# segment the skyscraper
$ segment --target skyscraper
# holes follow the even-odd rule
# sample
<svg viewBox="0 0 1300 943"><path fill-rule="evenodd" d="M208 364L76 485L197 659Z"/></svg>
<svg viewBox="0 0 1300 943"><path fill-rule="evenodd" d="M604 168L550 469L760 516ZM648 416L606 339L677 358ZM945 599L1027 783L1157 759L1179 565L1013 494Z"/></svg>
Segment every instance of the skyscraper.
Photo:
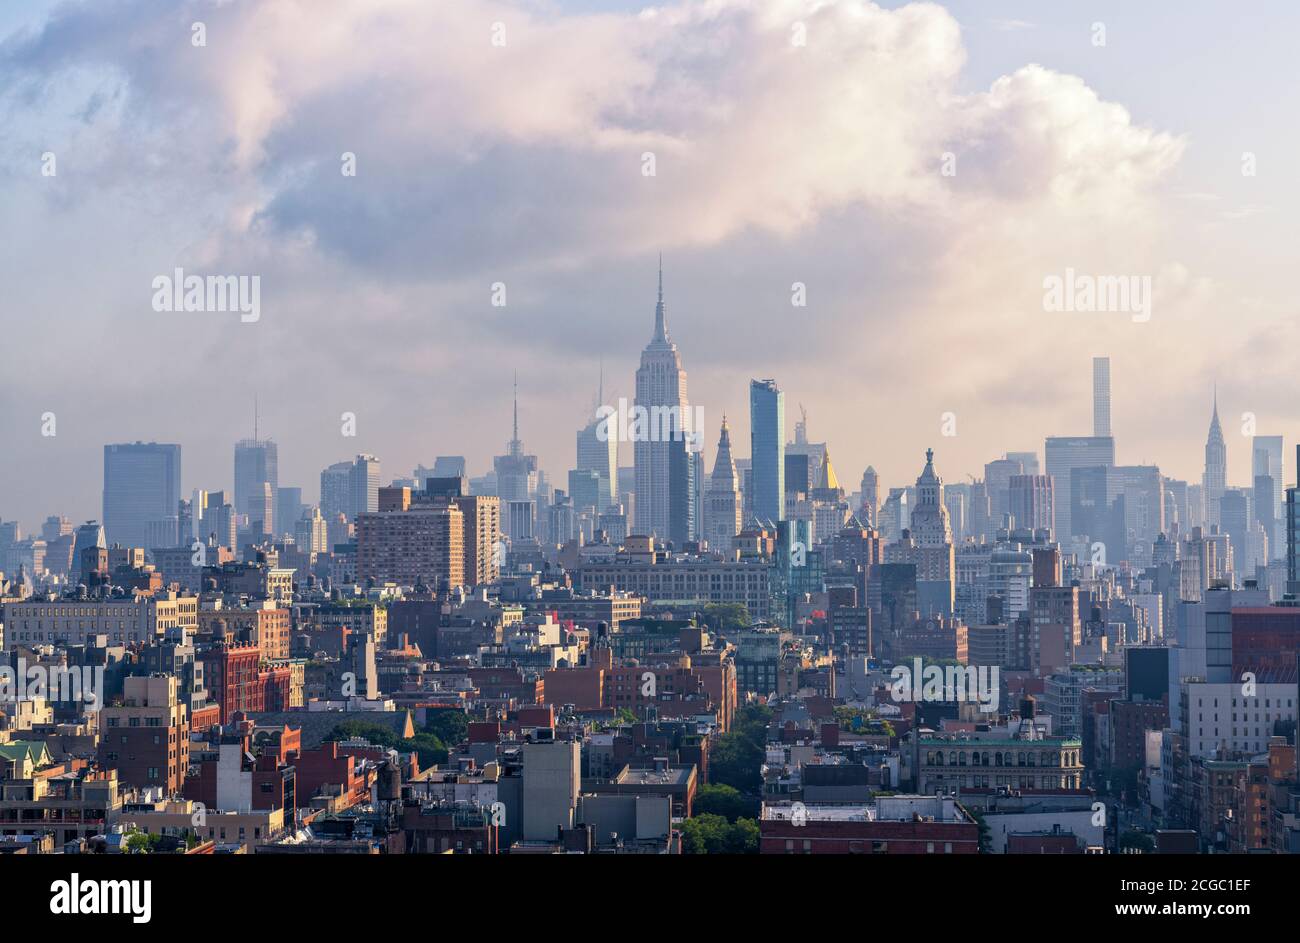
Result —
<svg viewBox="0 0 1300 943"><path fill-rule="evenodd" d="M1055 513L1054 536L1058 541L1065 542L1078 533L1078 528L1071 522L1072 502L1068 497L1074 493L1070 477L1074 469L1101 467L1110 467L1114 465L1114 440L1110 437L1052 437L1045 439L1045 462L1047 474L1052 477L1055 497Z"/></svg>
<svg viewBox="0 0 1300 943"><path fill-rule="evenodd" d="M131 547L146 547L151 533L150 527L161 522L178 520L181 483L181 449L180 445L136 442L132 444L111 444L104 447L103 522L108 542Z"/></svg>
<svg viewBox="0 0 1300 943"><path fill-rule="evenodd" d="M1205 468L1203 476L1203 497L1206 523L1212 525L1219 524L1221 520L1221 509L1220 502L1226 487L1226 446L1217 411L1217 391L1216 391L1211 422L1205 447Z"/></svg>
<svg viewBox="0 0 1300 943"><path fill-rule="evenodd" d="M234 453L234 484L235 506L238 513L247 517L250 524L263 517L264 490L261 484L269 482L273 507L278 495L278 449L276 443L269 439L244 439L236 443ZM264 532L271 534L276 533L274 519L263 520Z"/></svg>
<svg viewBox="0 0 1300 943"><path fill-rule="evenodd" d="M777 522L784 518L784 394L772 379L750 381L752 497L751 502L752 514L763 521Z"/></svg>
<svg viewBox="0 0 1300 943"><path fill-rule="evenodd" d="M1282 436L1258 436L1253 436L1252 451L1252 476L1256 481L1262 477L1270 477L1273 490L1272 503L1266 507L1262 501L1255 500L1255 517L1259 522L1272 521L1271 525L1265 524L1270 546L1270 557L1276 559L1281 557L1285 542L1282 522L1283 485L1284 481L1283 464L1284 445Z"/></svg>
<svg viewBox="0 0 1300 943"><path fill-rule="evenodd" d="M1110 357L1093 357L1093 364L1093 437L1109 437L1111 433L1111 402L1110 379Z"/></svg>
<svg viewBox="0 0 1300 943"><path fill-rule="evenodd" d="M536 495L538 488L538 456L525 454L519 436L517 390L516 384L514 398L512 438L508 444L507 453L494 458L494 467L497 479L497 492L503 504L512 501L532 500Z"/></svg>
<svg viewBox="0 0 1300 943"><path fill-rule="evenodd" d="M711 549L729 553L732 547L732 539L740 532L742 520L742 501L738 475L732 455L729 428L724 413L714 467L707 495L704 535Z"/></svg>
<svg viewBox="0 0 1300 943"><path fill-rule="evenodd" d="M580 472L594 472L597 477L597 493L596 512L606 511L615 500L618 437L609 433L608 424L603 423L599 418L593 418L591 422L578 431L576 439L576 470ZM598 396L598 405L603 399L603 381Z"/></svg>
<svg viewBox="0 0 1300 943"><path fill-rule="evenodd" d="M635 406L644 409L649 416L679 416L678 427L687 435L693 432L688 406L687 379L677 347L671 340L667 331L661 261L659 269L659 282L654 335L643 351L636 375ZM634 509L636 533L645 535L656 534L664 537L669 533L671 512L670 485L673 444L670 436L663 435L663 423L656 421L648 424L649 428L634 436L635 498Z"/></svg>
<svg viewBox="0 0 1300 943"><path fill-rule="evenodd" d="M359 454L354 461L335 463L321 472L321 496L320 505L323 517L329 522L334 520L338 514L344 514L352 522L358 514L378 511L378 495L381 471L379 460L373 455Z"/></svg>
<svg viewBox="0 0 1300 943"><path fill-rule="evenodd" d="M1008 500L1008 509L1018 528L1033 530L1051 528L1053 524L1054 510L1054 500L1053 481L1049 475L1014 475L1009 479Z"/></svg>
<svg viewBox="0 0 1300 943"><path fill-rule="evenodd" d="M870 528L875 528L877 524L877 516L879 500L878 490L879 486L878 475L873 466L868 466L862 477L859 516L864 524Z"/></svg>

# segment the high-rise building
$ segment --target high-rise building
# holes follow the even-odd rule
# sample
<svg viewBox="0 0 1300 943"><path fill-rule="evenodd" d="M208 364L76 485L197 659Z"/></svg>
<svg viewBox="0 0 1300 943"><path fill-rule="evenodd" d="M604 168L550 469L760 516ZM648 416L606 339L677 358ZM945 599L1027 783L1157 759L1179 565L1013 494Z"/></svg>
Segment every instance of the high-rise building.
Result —
<svg viewBox="0 0 1300 943"><path fill-rule="evenodd" d="M984 480L989 498L991 519L995 531L1003 526L1005 517L1009 512L1009 483L1013 476L1028 474L1019 460L1006 457L985 464Z"/></svg>
<svg viewBox="0 0 1300 943"><path fill-rule="evenodd" d="M279 486L276 490L275 529L277 535L294 535L296 523L303 517L304 505L302 498L302 489L298 487Z"/></svg>
<svg viewBox="0 0 1300 943"><path fill-rule="evenodd" d="M672 435L664 435L663 421L653 417L678 416L679 422L675 425L688 435L693 433L688 405L687 380L679 351L669 336L666 325L666 312L663 294L662 264L660 264L658 296L654 335L643 351L636 375L635 406L650 418L649 428L634 436L633 448L635 473L634 527L638 534L666 536L671 530L671 470L673 451Z"/></svg>
<svg viewBox="0 0 1300 943"><path fill-rule="evenodd" d="M275 534L274 507L278 486L278 449L276 443L269 439L244 439L236 443L234 453L234 501L237 512L242 515L246 515L250 525L256 520L263 519L263 533ZM265 518L263 483L270 483L272 507L269 517Z"/></svg>
<svg viewBox="0 0 1300 943"><path fill-rule="evenodd" d="M618 438L601 419L597 418L576 433L576 470L582 472L594 472L597 477L597 493L595 505L596 512L603 512L616 502L617 452ZM597 398L603 398L603 384Z"/></svg>
<svg viewBox="0 0 1300 943"><path fill-rule="evenodd" d="M1053 478L1053 488L1056 496L1054 533L1057 540L1064 542L1076 534L1077 529L1071 522L1071 503L1065 496L1074 494L1070 476L1074 469L1114 466L1114 440L1110 437L1053 437L1046 438L1045 447L1046 473Z"/></svg>
<svg viewBox="0 0 1300 943"><path fill-rule="evenodd" d="M338 462L322 471L320 479L320 506L323 517L328 521L341 514L351 517L352 499L351 487L353 462Z"/></svg>
<svg viewBox="0 0 1300 943"><path fill-rule="evenodd" d="M340 514L346 515L349 520L354 520L358 514L377 511L381 471L380 462L374 455L359 454L354 461L335 463L321 472L321 496L320 507L324 518L330 522Z"/></svg>
<svg viewBox="0 0 1300 943"><path fill-rule="evenodd" d="M764 522L777 522L784 519L785 490L784 479L784 394L772 379L750 381L752 497L750 501L752 514Z"/></svg>
<svg viewBox="0 0 1300 943"><path fill-rule="evenodd" d="M1033 530L1049 529L1053 526L1054 510L1054 498L1053 479L1046 475L1025 475L1012 476L1009 481L1008 494L1009 512L1018 528Z"/></svg>
<svg viewBox="0 0 1300 943"><path fill-rule="evenodd" d="M1275 559L1283 557L1284 529L1281 525L1284 484L1283 457L1284 447L1282 436L1257 436L1253 436L1252 451L1252 477L1256 482L1262 477L1270 478L1273 491L1270 505L1266 505L1255 499L1255 519L1265 526L1270 546L1270 556Z"/></svg>
<svg viewBox="0 0 1300 943"><path fill-rule="evenodd" d="M151 524L178 518L181 483L181 449L180 445L136 442L132 444L111 444L104 447L103 521L108 542L143 548L148 545Z"/></svg>
<svg viewBox="0 0 1300 943"><path fill-rule="evenodd" d="M861 483L860 506L858 516L867 527L874 529L877 525L877 517L879 501L879 484L878 475L874 467L869 465L864 472Z"/></svg>
<svg viewBox="0 0 1300 943"><path fill-rule="evenodd" d="M506 454L494 457L494 464L497 482L497 494L503 502L532 500L537 496L539 487L538 459L536 455L525 454L519 435L517 389L516 383L514 395L512 438L508 444Z"/></svg>
<svg viewBox="0 0 1300 943"><path fill-rule="evenodd" d="M1220 523L1220 502L1226 487L1226 446L1217 411L1217 393L1216 391L1211 422L1205 447L1205 466L1202 482L1206 524L1213 525Z"/></svg>
<svg viewBox="0 0 1300 943"><path fill-rule="evenodd" d="M927 449L925 466L916 481L916 499L911 511L907 537L886 547L886 562L915 565L919 611L924 615L952 615L955 601L955 556L948 510L945 503L943 484L933 465L933 449Z"/></svg>
<svg viewBox="0 0 1300 943"><path fill-rule="evenodd" d="M310 511L299 518L294 524L293 534L297 547L304 552L322 553L329 551L327 524L319 508L313 507Z"/></svg>
<svg viewBox="0 0 1300 943"><path fill-rule="evenodd" d="M711 549L729 553L732 548L732 539L740 532L742 521L742 497L740 491L739 478L732 455L729 428L724 413L722 421L716 459L707 495L704 536Z"/></svg>
<svg viewBox="0 0 1300 943"><path fill-rule="evenodd" d="M372 578L379 582L392 581L404 586L424 585L445 591L465 584L464 555L465 516L456 504L411 505L409 488L385 489L384 493L401 492L396 507L385 500L385 511L367 512L358 515L356 528L357 550L357 577L361 580Z"/></svg>
<svg viewBox="0 0 1300 943"><path fill-rule="evenodd" d="M1093 437L1111 437L1111 409L1110 364L1109 357L1093 357Z"/></svg>

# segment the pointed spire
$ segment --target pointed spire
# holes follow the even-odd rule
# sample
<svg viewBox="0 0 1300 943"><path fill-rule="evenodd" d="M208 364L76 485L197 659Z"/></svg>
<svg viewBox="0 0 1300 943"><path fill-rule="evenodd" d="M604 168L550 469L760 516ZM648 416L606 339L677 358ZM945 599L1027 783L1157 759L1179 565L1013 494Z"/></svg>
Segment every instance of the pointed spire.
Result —
<svg viewBox="0 0 1300 943"><path fill-rule="evenodd" d="M512 438L509 448L510 454L518 454L522 451L519 438L518 419L517 372L517 371L514 371L513 391L513 425Z"/></svg>
<svg viewBox="0 0 1300 943"><path fill-rule="evenodd" d="M658 274L658 298L656 308L656 317L655 332L653 340L659 342L667 342L668 338L663 290L662 254L660 252Z"/></svg>

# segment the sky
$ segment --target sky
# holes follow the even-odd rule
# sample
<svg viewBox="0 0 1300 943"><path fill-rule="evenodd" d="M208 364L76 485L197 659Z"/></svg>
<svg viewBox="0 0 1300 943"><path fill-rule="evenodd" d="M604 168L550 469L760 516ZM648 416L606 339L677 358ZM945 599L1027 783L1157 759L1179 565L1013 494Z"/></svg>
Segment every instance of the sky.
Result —
<svg viewBox="0 0 1300 943"><path fill-rule="evenodd" d="M361 452L378 454L387 480L445 453L467 455L471 475L483 474L510 436L512 378L518 372L520 435L559 488L574 462L574 433L591 415L603 366L605 402L632 396L638 355L653 331L657 255L663 254L669 331L682 353L692 404L702 406L708 468L725 412L738 458L748 455L747 381L772 376L786 393L788 431L806 408L811 440L826 441L841 481L852 489L871 463L886 487L912 483L930 446L943 478L963 482L1007 451L1042 450L1045 436L1091 433L1091 357L1110 356L1117 459L1199 482L1214 388L1227 439L1229 484L1250 483L1250 430L1300 440L1300 408L1286 351L1298 342L1289 252L1297 212L1294 32L1300 13L1290 2L1255 3L1243 17L1218 2L878 4L849 0L716 0L662 4L392 0L110 0L0 5L0 352L0 517L33 528L48 514L99 517L104 443L150 439L184 446L184 490L231 486L234 440L252 435L255 395L261 434L279 442L280 481L315 497L321 468ZM188 274L259 275L261 318L244 324L237 313L154 311L152 281L181 267ZM1151 279L1152 313L1045 311L1044 279L1067 272ZM356 436L343 436L342 414L356 414ZM356 176L340 173L343 154L355 154ZM806 306L791 305L793 284L805 285ZM193 44L193 23L204 23L207 45Z"/></svg>

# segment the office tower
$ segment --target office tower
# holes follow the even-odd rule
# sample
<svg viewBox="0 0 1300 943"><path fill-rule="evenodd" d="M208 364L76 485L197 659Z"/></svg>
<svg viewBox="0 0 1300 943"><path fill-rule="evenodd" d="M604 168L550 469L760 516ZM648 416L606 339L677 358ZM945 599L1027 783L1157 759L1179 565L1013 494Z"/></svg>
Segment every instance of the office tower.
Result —
<svg viewBox="0 0 1300 943"><path fill-rule="evenodd" d="M238 517L234 508L227 498L227 491L207 492L205 510L200 522L200 542L205 544L214 539L217 546L233 548L237 545L237 523Z"/></svg>
<svg viewBox="0 0 1300 943"><path fill-rule="evenodd" d="M867 527L873 528L877 527L877 518L879 499L878 491L879 487L878 475L873 466L868 466L862 477L859 516Z"/></svg>
<svg viewBox="0 0 1300 943"><path fill-rule="evenodd" d="M60 537L72 534L73 528L70 520L62 516L50 516L42 523L42 538L48 542L54 541Z"/></svg>
<svg viewBox="0 0 1300 943"><path fill-rule="evenodd" d="M1124 500L1124 526L1126 537L1130 538L1127 559L1137 566L1149 565L1151 550L1158 536L1166 530L1165 514L1164 479L1156 465L1139 465L1135 466L1115 466L1111 471L1108 496L1112 503L1116 496L1122 495Z"/></svg>
<svg viewBox="0 0 1300 943"><path fill-rule="evenodd" d="M1220 500L1226 487L1226 446L1217 411L1217 391L1216 391L1211 422L1205 447L1205 465L1202 482L1206 524L1215 525L1220 523Z"/></svg>
<svg viewBox="0 0 1300 943"><path fill-rule="evenodd" d="M1114 465L1114 440L1110 437L1053 437L1045 439L1045 459L1046 473L1053 478L1053 487L1056 495L1054 533L1058 541L1065 542L1077 534L1078 529L1071 522L1072 502L1063 498L1072 494L1071 473L1075 468L1109 467Z"/></svg>
<svg viewBox="0 0 1300 943"><path fill-rule="evenodd" d="M1270 557L1281 558L1284 542L1281 518L1284 484L1283 455L1283 436L1256 436L1252 437L1252 478L1257 481L1261 476L1270 477L1274 491L1270 507L1264 507L1257 499L1255 509L1256 519L1262 522L1267 518L1272 524L1265 527L1270 544Z"/></svg>
<svg viewBox="0 0 1300 943"><path fill-rule="evenodd" d="M274 517L274 494L270 482L264 481L254 485L248 499L245 514L250 539L260 540L273 535L268 523Z"/></svg>
<svg viewBox="0 0 1300 943"><path fill-rule="evenodd" d="M494 457L494 468L497 480L497 494L503 502L531 500L537 496L539 488L538 461L537 456L525 454L519 436L517 390L516 384L514 397L512 437L508 445L506 454Z"/></svg>
<svg viewBox="0 0 1300 943"><path fill-rule="evenodd" d="M698 467L692 438L675 433L669 440L669 525L666 537L679 549L696 536L696 472Z"/></svg>
<svg viewBox="0 0 1300 943"><path fill-rule="evenodd" d="M575 508L579 513L586 511L597 512L600 501L600 482L598 473L593 470L572 469L568 474L568 489Z"/></svg>
<svg viewBox="0 0 1300 943"><path fill-rule="evenodd" d="M1165 477L1163 481L1163 489L1165 496L1165 524L1166 532L1186 533L1190 531L1189 484L1185 481Z"/></svg>
<svg viewBox="0 0 1300 943"><path fill-rule="evenodd" d="M248 516L249 522L262 518L265 512L263 506L265 498L261 484L270 483L272 502L271 518L263 520L263 532L270 534L275 534L274 503L278 486L278 447L271 439L261 440L255 438L241 440L236 443L234 453L234 504L239 514Z"/></svg>
<svg viewBox="0 0 1300 943"><path fill-rule="evenodd" d="M1051 529L1054 517L1054 493L1053 480L1050 476L1025 474L1010 477L1008 485L1008 507L1017 527L1030 530Z"/></svg>
<svg viewBox="0 0 1300 943"><path fill-rule="evenodd" d="M732 547L732 539L741 531L742 515L742 497L740 491L739 478L732 454L729 427L724 413L722 422L714 467L707 494L704 536L711 550L730 554Z"/></svg>
<svg viewBox="0 0 1300 943"><path fill-rule="evenodd" d="M529 500L500 502L505 514L504 527L505 533L512 542L531 540L535 537L536 504Z"/></svg>
<svg viewBox="0 0 1300 943"><path fill-rule="evenodd" d="M1089 556L1083 562L1114 565L1127 558L1127 533L1124 526L1125 500L1123 493L1114 483L1115 469L1105 466L1075 468L1071 471L1070 516L1075 537L1087 538L1090 548ZM1061 501L1057 501L1058 519Z"/></svg>
<svg viewBox="0 0 1300 943"><path fill-rule="evenodd" d="M1286 507L1285 512L1286 531L1287 593L1300 596L1300 487L1291 487L1286 489ZM1297 446L1297 469L1300 470L1300 446Z"/></svg>
<svg viewBox="0 0 1300 943"><path fill-rule="evenodd" d="M654 336L643 351L636 375L635 407L651 417L650 428L634 435L635 499L635 528L638 534L666 536L670 530L670 481L673 450L669 435L664 435L662 417L678 417L677 427L689 434L693 433L688 405L687 379L677 347L670 339L666 326L666 314L663 296L662 264L660 264L658 296Z"/></svg>
<svg viewBox="0 0 1300 943"><path fill-rule="evenodd" d="M181 485L181 449L179 445L137 442L132 444L112 444L104 446L103 523L109 542L138 547L146 546L151 522L177 518Z"/></svg>
<svg viewBox="0 0 1300 943"><path fill-rule="evenodd" d="M379 460L373 455L359 454L354 461L334 463L321 472L321 495L320 506L323 517L330 523L341 513L352 521L358 514L378 511L378 492L380 485L381 468Z"/></svg>
<svg viewBox="0 0 1300 943"><path fill-rule="evenodd" d="M751 513L761 521L773 523L784 519L784 447L784 394L772 379L752 380L750 386L752 495L751 502Z"/></svg>
<svg viewBox="0 0 1300 943"><path fill-rule="evenodd" d="M453 455L440 455L435 458L435 463L430 477L448 478L466 476L466 460L463 456ZM425 483L421 481L421 487L425 487ZM417 473L416 477L418 481L420 477Z"/></svg>
<svg viewBox="0 0 1300 943"><path fill-rule="evenodd" d="M616 500L618 436L607 426L611 424L595 418L576 434L576 471L596 473L597 479L597 497L594 507L598 513L605 510ZM603 396L603 384L600 395Z"/></svg>
<svg viewBox="0 0 1300 943"><path fill-rule="evenodd" d="M353 464L349 462L338 462L322 471L320 481L320 506L323 517L328 521L340 514L351 516L351 485Z"/></svg>
<svg viewBox="0 0 1300 943"><path fill-rule="evenodd" d="M312 507L310 511L303 515L294 523L293 532L295 543L300 551L310 553L323 553L329 551L327 524L318 507Z"/></svg>
<svg viewBox="0 0 1300 943"><path fill-rule="evenodd" d="M1247 536L1252 521L1250 496L1245 490L1236 488L1227 488L1219 498L1219 522L1220 531L1227 534L1232 548L1234 571L1238 574L1247 574L1253 572L1254 563L1247 551Z"/></svg>
<svg viewBox="0 0 1300 943"><path fill-rule="evenodd" d="M1110 379L1110 357L1093 357L1093 437L1111 437L1111 402Z"/></svg>
<svg viewBox="0 0 1300 943"><path fill-rule="evenodd" d="M353 465L351 483L352 505L355 514L377 511L378 506L378 494L381 478L381 468L379 460L373 455L359 453Z"/></svg>
<svg viewBox="0 0 1300 943"><path fill-rule="evenodd" d="M966 527L966 533L979 543L992 538L995 529L992 525L990 504L986 484L980 479L966 486L968 493Z"/></svg>
<svg viewBox="0 0 1300 943"><path fill-rule="evenodd" d="M1005 456L1006 459L1012 461L1020 463L1022 468L1022 474L1029 475L1037 475L1041 474L1039 461L1037 453L1032 451L1008 451Z"/></svg>
<svg viewBox="0 0 1300 943"><path fill-rule="evenodd" d="M1005 518L1009 511L1009 482L1013 476L1026 474L1020 461L1005 457L986 464L984 481L989 498L991 521L994 531L1003 527Z"/></svg>
<svg viewBox="0 0 1300 943"><path fill-rule="evenodd" d="M946 486L944 496L944 502L949 514L950 524L954 537L954 543L960 543L964 541L968 533L967 526L967 504L969 496L969 486L960 488L951 486Z"/></svg>
<svg viewBox="0 0 1300 943"><path fill-rule="evenodd" d="M302 518L305 507L302 498L302 489L298 487L280 486L276 490L275 525L277 535L294 535L296 523Z"/></svg>

